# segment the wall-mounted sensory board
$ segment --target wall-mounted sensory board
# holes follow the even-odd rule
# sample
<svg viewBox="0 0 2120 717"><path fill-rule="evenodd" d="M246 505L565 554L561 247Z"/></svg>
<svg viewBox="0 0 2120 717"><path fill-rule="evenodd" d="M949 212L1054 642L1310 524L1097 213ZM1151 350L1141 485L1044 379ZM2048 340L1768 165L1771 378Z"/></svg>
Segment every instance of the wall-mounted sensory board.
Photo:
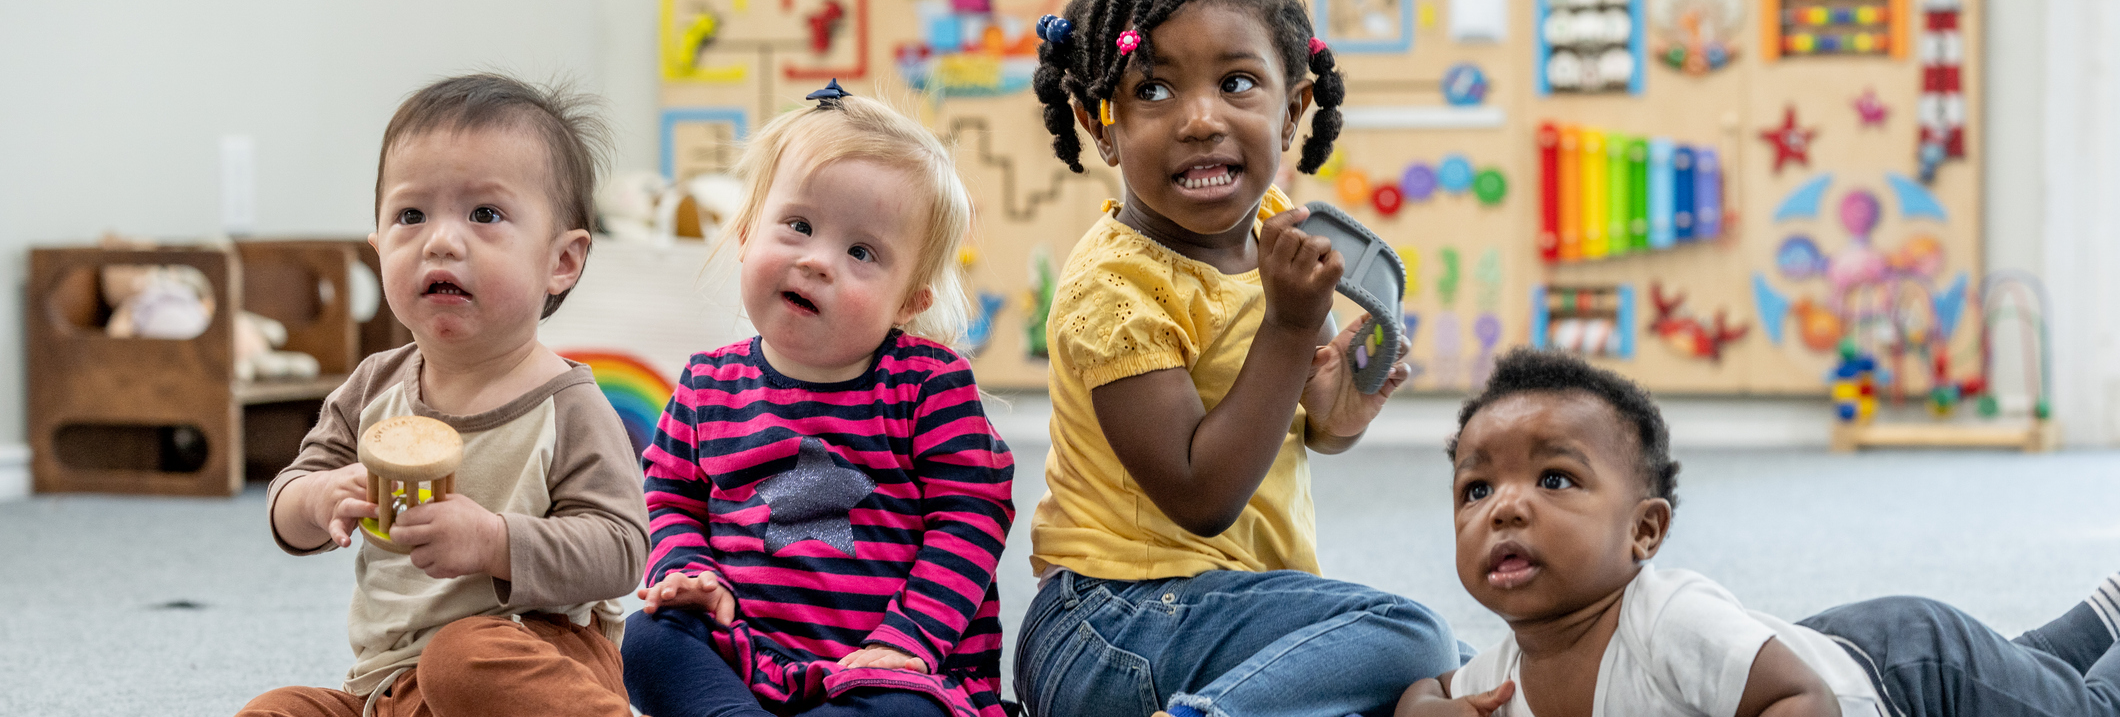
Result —
<svg viewBox="0 0 2120 717"><path fill-rule="evenodd" d="M1939 355L1952 378L1978 372L1979 319L1963 310L1980 279L1979 0L1317 0L1312 12L1348 77L1347 127L1325 172L1283 185L1300 201L1333 200L1401 250L1412 276L1406 302L1421 390L1459 391L1482 381L1496 353L1524 342L1579 350L1663 392L1822 395L1843 338L1878 354L1912 392L1927 389ZM986 387L1043 387L1041 289L1120 181L1109 167L1074 176L1053 158L1028 86L1035 63L1037 17L1061 10L1059 0L662 0L664 170L679 177L729 169L733 140L835 76L853 92L896 99L957 143L959 166L980 210L968 271L990 323L975 332L979 378Z"/></svg>

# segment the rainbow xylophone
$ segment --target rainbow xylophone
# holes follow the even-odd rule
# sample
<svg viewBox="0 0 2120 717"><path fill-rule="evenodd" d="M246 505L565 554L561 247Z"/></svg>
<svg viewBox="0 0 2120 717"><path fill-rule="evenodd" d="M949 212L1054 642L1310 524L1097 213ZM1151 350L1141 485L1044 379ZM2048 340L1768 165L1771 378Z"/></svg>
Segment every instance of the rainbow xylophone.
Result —
<svg viewBox="0 0 2120 717"><path fill-rule="evenodd" d="M1724 229L1723 174L1718 153L1710 147L1679 144L1667 139L1625 135L1596 128L1547 122L1538 127L1536 139L1539 153L1541 206L1538 247L1545 262L1576 262L1672 248L1680 244L1720 238Z"/></svg>

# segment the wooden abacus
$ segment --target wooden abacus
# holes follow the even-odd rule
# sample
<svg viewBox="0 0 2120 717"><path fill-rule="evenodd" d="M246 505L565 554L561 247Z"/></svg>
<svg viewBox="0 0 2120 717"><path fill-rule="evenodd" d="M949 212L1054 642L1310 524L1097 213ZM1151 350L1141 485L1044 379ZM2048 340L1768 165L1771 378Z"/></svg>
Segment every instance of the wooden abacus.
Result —
<svg viewBox="0 0 2120 717"><path fill-rule="evenodd" d="M462 439L453 428L439 420L417 416L400 416L379 421L363 433L358 445L358 459L369 471L368 498L378 507L378 517L361 521L368 540L376 546L394 553L408 553L409 549L391 541L389 535L399 512L454 492L455 473L462 459Z"/></svg>

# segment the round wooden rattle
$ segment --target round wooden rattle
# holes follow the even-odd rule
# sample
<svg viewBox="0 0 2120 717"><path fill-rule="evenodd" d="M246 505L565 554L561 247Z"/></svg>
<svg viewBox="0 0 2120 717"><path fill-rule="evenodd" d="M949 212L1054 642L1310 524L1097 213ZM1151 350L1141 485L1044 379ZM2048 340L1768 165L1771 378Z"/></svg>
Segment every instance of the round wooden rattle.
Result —
<svg viewBox="0 0 2120 717"><path fill-rule="evenodd" d="M409 553L410 549L393 542L389 538L392 526L399 512L454 492L455 473L462 459L463 445L458 432L440 420L417 416L398 416L380 421L364 432L358 444L358 460L368 469L368 500L378 506L378 517L360 521L370 543L388 551L401 554Z"/></svg>

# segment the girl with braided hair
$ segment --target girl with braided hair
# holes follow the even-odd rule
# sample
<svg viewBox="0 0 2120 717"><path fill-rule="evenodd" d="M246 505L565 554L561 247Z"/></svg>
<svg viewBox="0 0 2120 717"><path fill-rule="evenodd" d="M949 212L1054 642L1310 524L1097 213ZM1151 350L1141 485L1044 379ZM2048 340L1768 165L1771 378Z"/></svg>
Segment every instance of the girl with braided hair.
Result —
<svg viewBox="0 0 2120 717"><path fill-rule="evenodd" d="M1379 393L1360 394L1342 357L1360 319L1336 334L1326 322L1343 261L1326 240L1295 228L1308 215L1271 184L1309 106L1318 105L1298 168L1313 172L1331 152L1343 90L1330 50L1314 37L1303 0L1072 0L1063 16L1041 19L1041 65L1034 81L1059 158L1080 172L1079 124L1105 164L1121 168L1125 190L1071 252L1048 319L1053 447L1045 469L1049 491L1034 513L1032 560L1042 585L1024 621L1016 653L1017 695L1033 716L1170 714L1174 717L1388 714L1407 685L1457 667L1465 654L1442 619L1406 597L1319 577L1307 452L1338 453L1352 446L1410 370L1401 362Z"/></svg>

